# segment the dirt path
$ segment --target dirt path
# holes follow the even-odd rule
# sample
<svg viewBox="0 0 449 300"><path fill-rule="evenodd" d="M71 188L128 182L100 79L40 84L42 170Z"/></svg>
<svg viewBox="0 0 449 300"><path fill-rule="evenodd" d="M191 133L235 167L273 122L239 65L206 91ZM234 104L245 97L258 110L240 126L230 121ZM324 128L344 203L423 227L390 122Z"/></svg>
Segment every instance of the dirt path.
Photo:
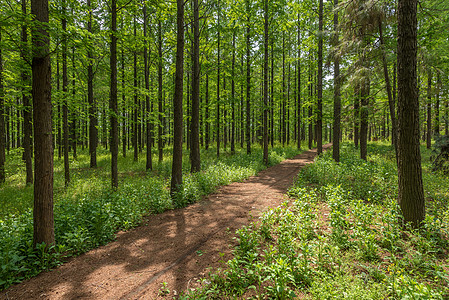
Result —
<svg viewBox="0 0 449 300"><path fill-rule="evenodd" d="M302 166L313 161L317 151L311 150L263 171L241 183L235 183L222 187L204 199L186 208L168 211L162 214L149 216L143 225L129 231L118 233L115 241L75 258L59 267L8 289L0 293L0 299L157 299L162 298L163 281L170 293L163 298L170 299L189 288L196 286L198 278L207 274L208 268L222 266L221 261L230 259L230 244L235 230L248 223L262 211L280 204L288 187L292 185L294 178ZM324 148L331 147L325 144Z"/></svg>

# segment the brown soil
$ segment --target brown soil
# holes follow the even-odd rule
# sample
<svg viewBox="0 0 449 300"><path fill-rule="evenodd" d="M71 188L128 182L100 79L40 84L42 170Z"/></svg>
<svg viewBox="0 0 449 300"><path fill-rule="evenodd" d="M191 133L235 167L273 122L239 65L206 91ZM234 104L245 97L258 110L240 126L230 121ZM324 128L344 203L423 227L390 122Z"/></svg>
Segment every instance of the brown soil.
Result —
<svg viewBox="0 0 449 300"><path fill-rule="evenodd" d="M317 151L311 150L263 171L241 183L235 183L219 188L217 192L186 208L168 211L162 214L149 216L142 225L127 232L119 232L115 241L70 260L61 266L0 292L0 299L170 299L182 292L197 285L198 279L206 275L209 269L219 267L231 257L231 243L235 230L248 223L269 207L275 207L282 202L286 191L292 184L297 173L302 166L313 161ZM163 290L170 291L168 295L164 294ZM324 148L330 147L329 143Z"/></svg>

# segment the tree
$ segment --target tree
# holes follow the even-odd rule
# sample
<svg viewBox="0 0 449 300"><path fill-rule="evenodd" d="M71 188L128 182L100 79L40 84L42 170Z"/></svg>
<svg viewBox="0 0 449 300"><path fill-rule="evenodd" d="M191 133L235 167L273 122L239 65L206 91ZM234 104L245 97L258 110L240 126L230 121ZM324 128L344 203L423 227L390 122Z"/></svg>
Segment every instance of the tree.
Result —
<svg viewBox="0 0 449 300"><path fill-rule="evenodd" d="M145 89L147 93L145 96L146 121L146 170L152 170L152 160L151 125L151 116L150 97L148 93L150 92L149 79L150 74L149 70L147 46L148 45L147 36L148 25L147 6L144 2L143 12L144 24L144 67L145 85Z"/></svg>
<svg viewBox="0 0 449 300"><path fill-rule="evenodd" d="M50 42L48 30L49 19L48 6L48 0L31 0L31 13L34 17L34 23L32 29L32 39L33 43L32 60L32 88L35 143L35 156L34 206L33 215L34 226L33 245L44 243L48 246L55 243L54 230L53 203L53 161L52 124L51 113L52 109L51 98L51 69L49 48Z"/></svg>
<svg viewBox="0 0 449 300"><path fill-rule="evenodd" d="M62 5L63 12L62 27L63 35L62 48L63 70L63 125L63 130L64 166L65 184L66 188L69 185L70 181L69 156L69 136L68 113L68 104L67 89L68 85L67 68L67 35L66 2L67 1L63 0Z"/></svg>
<svg viewBox="0 0 449 300"><path fill-rule="evenodd" d="M190 152L191 168L191 172L196 172L200 171L201 167L200 155L199 134L199 120L200 116L199 113L200 105L199 101L200 91L200 77L199 54L199 9L198 0L193 0L193 39L192 68L192 101L191 136L191 145Z"/></svg>
<svg viewBox="0 0 449 300"><path fill-rule="evenodd" d="M173 138L173 160L172 167L171 188L170 192L173 199L182 189L182 149L183 127L183 79L184 67L183 68L184 59L184 0L177 0L177 30L176 61L175 82L175 86L173 106L174 111L173 114L174 119Z"/></svg>
<svg viewBox="0 0 449 300"><path fill-rule="evenodd" d="M337 53L334 56L334 101L333 124L333 158L336 162L340 162L340 158L341 120L341 94L340 89L341 89L340 66L340 59ZM338 45L338 16L338 9L337 11L338 4L338 0L334 0L334 10L335 8L334 17L334 46Z"/></svg>
<svg viewBox="0 0 449 300"><path fill-rule="evenodd" d="M413 227L419 227L424 219L425 215L425 204L422 178L421 159L419 136L419 105L417 85L417 0L398 0L398 44L397 48L398 78L398 171L399 186L398 201L400 206L405 224L410 222Z"/></svg>
<svg viewBox="0 0 449 300"><path fill-rule="evenodd" d="M0 46L0 184L4 183L6 179L5 172L5 165L6 155L5 151L6 147L5 124L5 117L4 119L5 111L4 91L3 88L3 64L2 53L2 49ZM0 32L0 43L2 39L1 36L1 29Z"/></svg>
<svg viewBox="0 0 449 300"><path fill-rule="evenodd" d="M89 43L87 56L88 60L88 94L87 94L89 109L89 141L90 163L90 167L93 168L97 166L96 154L98 142L98 130L97 128L98 124L96 103L94 98L93 83L94 79L93 64L92 37L89 35ZM88 21L87 28L88 32L92 35L92 12L93 8L92 5L91 0L87 0L87 4L89 11Z"/></svg>
<svg viewBox="0 0 449 300"><path fill-rule="evenodd" d="M318 75L317 82L318 80L317 87L317 113L316 130L317 134L316 138L317 142L317 153L319 156L322 152L322 128L323 110L322 106L323 96L323 33L324 35L323 28L323 0L319 0L319 31L318 36L319 34L318 47Z"/></svg>
<svg viewBox="0 0 449 300"><path fill-rule="evenodd" d="M113 189L116 189L118 186L118 170L117 166L118 154L118 123L117 119L118 115L117 94L117 23L117 7L116 0L111 0L111 33L110 56L110 98L109 102L111 131L110 130L111 143L110 147L111 155L111 184Z"/></svg>
<svg viewBox="0 0 449 300"><path fill-rule="evenodd" d="M268 157L268 62L269 58L268 57L269 39L268 22L269 18L268 13L269 15L268 8L268 0L264 0L264 56L263 89L263 161L267 166L269 162Z"/></svg>

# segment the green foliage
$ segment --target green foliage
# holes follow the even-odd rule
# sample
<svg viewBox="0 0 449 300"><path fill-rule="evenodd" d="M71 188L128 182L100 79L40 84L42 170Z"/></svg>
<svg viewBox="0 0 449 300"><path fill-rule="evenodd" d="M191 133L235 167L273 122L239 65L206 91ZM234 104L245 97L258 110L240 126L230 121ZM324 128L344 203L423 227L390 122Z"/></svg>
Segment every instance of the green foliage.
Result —
<svg viewBox="0 0 449 300"><path fill-rule="evenodd" d="M435 171L440 171L447 175L448 173L449 175L449 136L437 136L435 139L435 144L434 144L431 158L433 162L432 163L432 171L437 172Z"/></svg>
<svg viewBox="0 0 449 300"><path fill-rule="evenodd" d="M119 175L122 181L117 192L110 191L109 172L109 153L99 148L97 169L88 168L89 158L87 151L81 151L78 155L78 160L71 162L72 180L69 188L64 188L63 160L55 160L55 205L54 209L56 245L45 251L45 244L33 249L32 245L33 225L32 206L33 188L24 186L24 168L18 151L12 151L7 161L9 171L15 165L15 174L9 174L6 184L0 187L1 204L0 209L0 289L33 276L44 270L51 268L61 263L68 256L80 254L113 240L118 230L127 230L139 224L144 216L153 213L159 213L174 207L183 207L214 191L219 186L243 180L265 168L262 162L262 149L256 148L250 156L239 152L233 156L224 154L220 159L216 159L214 150L203 151L203 171L195 174L187 174L189 170L188 153L184 156L184 181L182 193L172 202L167 184L170 173L171 159L166 159L156 167L155 171L147 174L141 171L145 168L143 159L138 163L133 162L131 158L119 158L119 170L127 170ZM275 164L298 153L294 147L272 149L270 163Z"/></svg>
<svg viewBox="0 0 449 300"><path fill-rule="evenodd" d="M449 223L446 218L449 211L448 206L439 207L438 214L428 213L423 229L404 231L395 197L384 192L386 187L380 178L391 184L395 179L395 157L387 151L388 147L380 145L371 145L369 163L353 158L357 156L355 149L345 144L342 162L338 164L332 163L331 157L327 153L302 170L295 185L288 192L293 199L281 206L267 211L256 221L237 231L237 244L233 257L224 268L210 275L208 279L203 280L200 288L186 295L184 299L233 299L292 299L302 297L318 299L444 299L449 297L448 275ZM439 181L439 175L430 173L428 168L423 169L435 181ZM439 194L438 190L426 189L428 195ZM353 178L364 180L358 185L354 184ZM332 176L319 172L326 169ZM367 195L378 195L374 197L361 198ZM354 178L348 176L351 171ZM364 179L368 175L375 177Z"/></svg>

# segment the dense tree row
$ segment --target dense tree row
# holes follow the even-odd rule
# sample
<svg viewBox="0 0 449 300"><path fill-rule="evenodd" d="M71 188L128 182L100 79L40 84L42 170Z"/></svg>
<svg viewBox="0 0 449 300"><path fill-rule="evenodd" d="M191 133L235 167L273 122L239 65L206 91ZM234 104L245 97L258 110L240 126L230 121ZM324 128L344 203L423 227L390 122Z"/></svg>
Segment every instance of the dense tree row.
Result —
<svg viewBox="0 0 449 300"><path fill-rule="evenodd" d="M367 158L367 140L390 139L399 153L398 129L401 123L396 101L401 99L400 69L397 63L398 8L394 1L299 1L199 0L170 2L122 0L52 1L44 14L48 1L18 1L0 0L0 182L5 182L5 153L21 147L27 172L26 183L33 183L33 152L35 161L35 189L39 180L50 180L48 172L52 173L52 160L42 147L54 148L58 159L64 159L65 184L70 185L70 159L76 159L78 148L89 148L91 167L96 167L97 145L111 150L111 185L118 188L117 158L120 152L125 157L132 148L134 161L138 161L140 152L146 151L146 170L152 170L154 154L159 162L164 159L164 148L173 147L172 193L176 193L182 182L181 160L183 147L190 150L191 172L201 171L200 147L207 149L215 143L218 157L223 151L233 153L236 147L245 148L249 154L254 143L260 143L264 149L263 160L268 164L268 147L276 143L287 144L295 142L300 149L302 140L310 148L316 145L321 154L323 141L334 141L333 158L339 162L339 141L344 138L353 139L363 159ZM449 68L447 52L448 40L446 4L427 0L418 11L418 75L419 99L416 136L427 141L429 148L433 135L448 134L448 78ZM36 199L52 191L49 185L36 193ZM47 237L37 237L35 242L50 241ZM44 73L40 68L51 68L51 73Z"/></svg>

